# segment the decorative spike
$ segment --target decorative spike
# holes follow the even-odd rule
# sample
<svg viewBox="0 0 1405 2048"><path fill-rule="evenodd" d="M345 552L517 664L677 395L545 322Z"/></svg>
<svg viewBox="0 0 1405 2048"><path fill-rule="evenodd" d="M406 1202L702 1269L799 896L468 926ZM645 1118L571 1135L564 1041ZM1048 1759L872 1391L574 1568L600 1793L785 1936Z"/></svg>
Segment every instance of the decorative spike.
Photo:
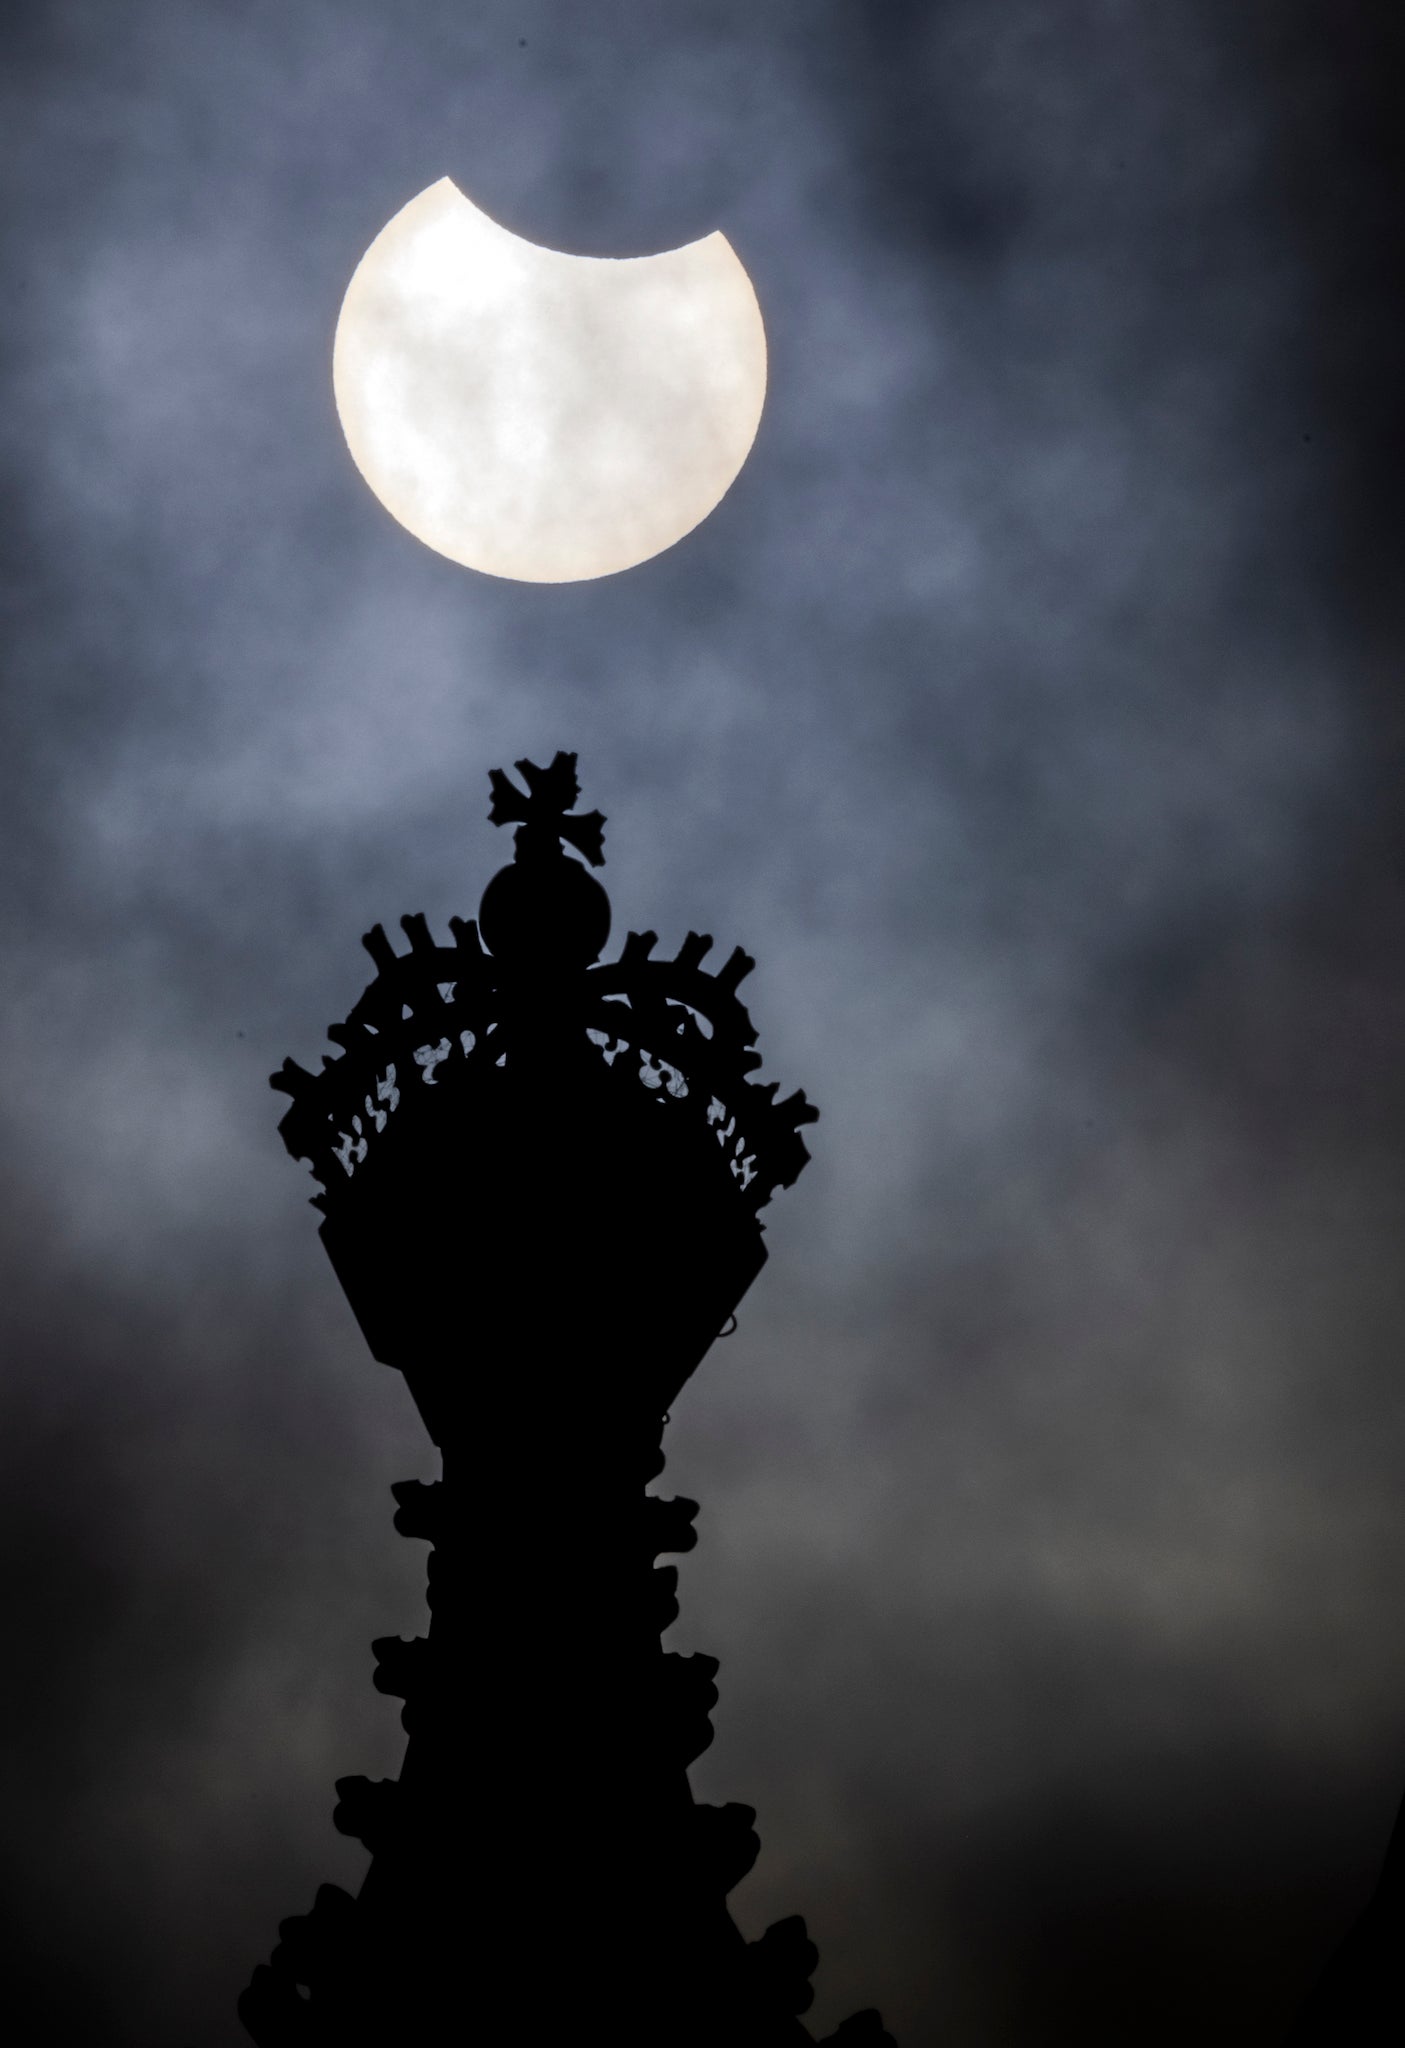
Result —
<svg viewBox="0 0 1405 2048"><path fill-rule="evenodd" d="M334 1055L322 1054L322 1067L324 1072L336 1066L341 1055L332 1056Z"/></svg>
<svg viewBox="0 0 1405 2048"><path fill-rule="evenodd" d="M804 1918L795 1914L768 1926L760 1941L748 1944L748 1953L768 2003L788 2015L797 2015L806 2011L813 2002L814 1991L808 1980L818 1963L818 1950L809 1938Z"/></svg>
<svg viewBox="0 0 1405 2048"><path fill-rule="evenodd" d="M754 1808L734 1801L722 1806L702 1805L692 1809L691 1821L699 1860L708 1866L722 1894L729 1893L752 1869L759 1855L760 1843L754 1827L756 1813Z"/></svg>
<svg viewBox="0 0 1405 2048"><path fill-rule="evenodd" d="M255 1968L250 1983L237 2000L237 2012L241 2023L258 2048L298 2048L298 2044L312 2043L314 2021L307 2002L297 1991L294 1978L287 1972L260 1965Z"/></svg>
<svg viewBox="0 0 1405 2048"><path fill-rule="evenodd" d="M400 996L395 992L393 976L389 985L378 978L369 983L348 1013L348 1022L378 1033L390 1026L398 1015L401 1004ZM387 955L392 963L397 957L387 944Z"/></svg>
<svg viewBox="0 0 1405 2048"><path fill-rule="evenodd" d="M377 1666L373 1682L378 1691L407 1701L422 1680L427 1664L429 1645L426 1638L385 1637L374 1640L371 1646Z"/></svg>
<svg viewBox="0 0 1405 2048"><path fill-rule="evenodd" d="M781 1118L795 1128L818 1120L820 1113L818 1108L807 1101L803 1090L798 1090L775 1106L777 1117Z"/></svg>
<svg viewBox="0 0 1405 2048"><path fill-rule="evenodd" d="M270 1087L295 1099L315 1085L317 1077L288 1057L277 1072L269 1076Z"/></svg>
<svg viewBox="0 0 1405 2048"><path fill-rule="evenodd" d="M314 1098L305 1098L294 1102L279 1121L277 1128L291 1156L298 1159L311 1159L320 1142L327 1134L327 1118L318 1112Z"/></svg>
<svg viewBox="0 0 1405 2048"><path fill-rule="evenodd" d="M377 923L369 932L363 935L362 943L372 959L378 971L383 974L391 971L397 962L398 956L382 925Z"/></svg>
<svg viewBox="0 0 1405 2048"><path fill-rule="evenodd" d="M340 1887L325 1883L318 1888L311 1913L287 1918L279 1924L280 1944L272 1958L274 1970L285 1970L296 1982L312 1986L319 1978L334 1971L354 1937L355 1901Z"/></svg>
<svg viewBox="0 0 1405 2048"><path fill-rule="evenodd" d="M622 967L629 968L641 966L647 961L657 942L657 934L651 930L642 933L631 931L627 934L618 965Z"/></svg>
<svg viewBox="0 0 1405 2048"><path fill-rule="evenodd" d="M771 1184L755 1197L755 1205L758 1209L769 1198L775 1187L788 1188L793 1185L812 1156L798 1133L786 1133L784 1144L768 1146L768 1172ZM759 1175L754 1187L761 1189L762 1183Z"/></svg>
<svg viewBox="0 0 1405 2048"><path fill-rule="evenodd" d="M597 809L589 813L563 817L557 822L557 829L561 838L576 849L591 866L604 865L603 839L606 816Z"/></svg>
<svg viewBox="0 0 1405 2048"><path fill-rule="evenodd" d="M669 1652L661 1660L662 1695L659 1733L670 1750L684 1766L696 1760L710 1745L714 1735L709 1716L719 1697L714 1680L719 1665L716 1659L698 1653L687 1657Z"/></svg>
<svg viewBox="0 0 1405 2048"><path fill-rule="evenodd" d="M571 809L581 795L577 772L577 753L558 750L549 765L543 767L527 759L520 759L513 764L527 786L531 799L551 811L564 813Z"/></svg>
<svg viewBox="0 0 1405 2048"><path fill-rule="evenodd" d="M481 955L482 950L476 920L465 920L453 915L449 921L450 930L458 950L469 952L476 956Z"/></svg>
<svg viewBox="0 0 1405 2048"><path fill-rule="evenodd" d="M353 1044L362 1042L366 1034L363 1028L347 1022L328 1025L326 1032L327 1038L334 1044L346 1050L350 1049Z"/></svg>
<svg viewBox="0 0 1405 2048"><path fill-rule="evenodd" d="M698 1503L684 1497L666 1498L648 1495L644 1502L644 1522L647 1553L651 1558L664 1554L681 1554L693 1549L697 1542L697 1532L692 1525L698 1513Z"/></svg>
<svg viewBox="0 0 1405 2048"><path fill-rule="evenodd" d="M717 1690L713 1681L719 1668L718 1660L703 1653L695 1653L685 1656L670 1653L664 1660L668 1682L676 1697L692 1696L690 1703L695 1704L706 1698L706 1710L710 1712L717 1700Z"/></svg>
<svg viewBox="0 0 1405 2048"><path fill-rule="evenodd" d="M650 1572L646 1609L651 1631L661 1634L676 1621L680 1610L677 1596L678 1570L677 1566L657 1567Z"/></svg>
<svg viewBox="0 0 1405 2048"><path fill-rule="evenodd" d="M711 935L689 931L676 956L675 963L681 970L695 970L714 944Z"/></svg>
<svg viewBox="0 0 1405 2048"><path fill-rule="evenodd" d="M390 1490L397 1504L393 1525L397 1532L407 1537L425 1539L435 1544L441 1540L444 1498L441 1481L426 1482L408 1480L393 1484Z"/></svg>
<svg viewBox="0 0 1405 2048"><path fill-rule="evenodd" d="M714 978L719 987L733 994L742 980L753 971L756 962L742 947L737 946Z"/></svg>
<svg viewBox="0 0 1405 2048"><path fill-rule="evenodd" d="M489 771L491 800L488 821L495 825L523 822L529 817L528 798L514 786L503 770L495 768Z"/></svg>
<svg viewBox="0 0 1405 2048"><path fill-rule="evenodd" d="M898 2048L894 2037L885 2030L879 2011L875 2009L866 2009L848 2017L832 2035L824 2037L816 2048Z"/></svg>
<svg viewBox="0 0 1405 2048"><path fill-rule="evenodd" d="M402 929L409 940L412 953L432 952L437 950L428 928L424 913L410 913L402 916L400 920Z"/></svg>
<svg viewBox="0 0 1405 2048"><path fill-rule="evenodd" d="M335 1786L339 1801L333 1813L333 1822L338 1831L359 1840L374 1855L387 1845L400 1823L402 1811L401 1788L397 1780L372 1781L363 1776L348 1776L337 1780Z"/></svg>

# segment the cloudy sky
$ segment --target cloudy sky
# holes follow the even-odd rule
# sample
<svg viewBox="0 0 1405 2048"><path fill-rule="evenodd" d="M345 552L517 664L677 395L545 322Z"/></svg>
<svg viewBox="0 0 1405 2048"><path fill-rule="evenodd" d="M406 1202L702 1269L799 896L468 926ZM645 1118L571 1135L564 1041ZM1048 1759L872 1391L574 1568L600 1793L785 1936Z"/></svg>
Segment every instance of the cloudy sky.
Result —
<svg viewBox="0 0 1405 2048"><path fill-rule="evenodd" d="M668 1483L704 1503L674 1643L720 1656L722 1699L698 1791L757 1805L763 1858L733 1903L748 1932L800 1911L822 1949L815 2020L876 2002L906 2048L1272 2041L1370 1884L1405 1775L1403 852L1399 835L1401 28L1387 2L937 0L476 4L471 0L52 0L10 10L0 80L4 218L3 584L0 1539L5 1644L0 1866L16 1982L43 2000L31 2041L235 2048L237 1990L321 1880L356 1884L362 1853L331 1829L334 1777L397 1768L397 1708L371 1689L370 1637L420 1627L423 1552L392 1535L388 1484L434 1467L404 1387L369 1359L329 1271L264 1078L290 1052L310 1065L367 976L358 934L405 911L469 914L504 849L485 822L488 767L568 746L605 813L616 924L745 943L768 1071L820 1102L812 1169L770 1212L770 1265L671 1427ZM667 555L605 581L541 588L476 577L394 526L349 463L330 398L330 334L364 246L408 197L445 174L518 234L578 253L645 255L722 227L754 278L770 335L771 393L752 459L714 517Z"/></svg>

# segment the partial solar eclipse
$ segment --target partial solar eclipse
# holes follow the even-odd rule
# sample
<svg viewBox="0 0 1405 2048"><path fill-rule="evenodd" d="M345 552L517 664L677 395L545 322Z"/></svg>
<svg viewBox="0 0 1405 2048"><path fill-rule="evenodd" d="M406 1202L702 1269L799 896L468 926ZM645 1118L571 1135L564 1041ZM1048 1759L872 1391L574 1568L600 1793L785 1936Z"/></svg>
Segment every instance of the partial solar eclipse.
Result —
<svg viewBox="0 0 1405 2048"><path fill-rule="evenodd" d="M633 567L671 546L708 516L737 476L754 441L765 397L766 349L760 309L744 268L720 231L672 251L626 259L577 257L527 242L494 223L445 177L413 198L378 234L355 271L342 304L332 353L335 401L351 455L376 498L420 541L458 563L500 577L536 582L582 581Z"/></svg>

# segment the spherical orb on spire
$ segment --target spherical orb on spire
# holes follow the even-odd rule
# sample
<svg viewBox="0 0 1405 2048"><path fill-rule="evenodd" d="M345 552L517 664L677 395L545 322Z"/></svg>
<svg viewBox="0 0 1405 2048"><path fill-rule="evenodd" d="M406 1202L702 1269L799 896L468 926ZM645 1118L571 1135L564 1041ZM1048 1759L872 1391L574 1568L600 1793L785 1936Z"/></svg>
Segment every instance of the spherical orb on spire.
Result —
<svg viewBox="0 0 1405 2048"><path fill-rule="evenodd" d="M525 759L515 764L527 787L520 791L500 769L491 772L492 805L489 815L493 824L516 823L513 863L497 872L482 893L478 924L483 943L494 957L516 967L538 963L544 968L584 968L597 959L609 936L612 912L606 891L578 862L565 855L563 840L580 850L593 865L603 864L603 816L599 813L568 815L579 794L575 754L558 753L547 769Z"/></svg>
<svg viewBox="0 0 1405 2048"><path fill-rule="evenodd" d="M537 960L545 967L585 968L597 959L609 936L612 912L606 891L580 864L555 848L554 855L539 860L521 857L492 876L482 896L478 921L482 941L494 957L514 966Z"/></svg>

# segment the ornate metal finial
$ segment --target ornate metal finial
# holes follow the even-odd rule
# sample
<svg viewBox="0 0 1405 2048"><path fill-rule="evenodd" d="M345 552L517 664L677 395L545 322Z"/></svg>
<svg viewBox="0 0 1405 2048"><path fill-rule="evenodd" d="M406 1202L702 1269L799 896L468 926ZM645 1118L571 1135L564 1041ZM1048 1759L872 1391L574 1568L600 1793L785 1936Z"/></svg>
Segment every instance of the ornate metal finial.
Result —
<svg viewBox="0 0 1405 2048"><path fill-rule="evenodd" d="M308 1159L323 1192L313 1199L330 1215L360 1198L363 1166L373 1184L383 1135L436 1113L451 1097L487 1112L503 1071L525 1075L543 1061L542 1032L594 1051L623 1107L640 1093L668 1116L721 1150L741 1206L753 1214L796 1179L810 1156L799 1132L819 1114L800 1091L778 1100L776 1083L757 1083L756 1031L737 990L755 963L739 946L711 973L703 965L712 937L690 931L672 958L655 958L656 934L630 932L616 961L598 959L610 930L610 899L586 866L565 853L561 841L601 862L602 814L567 815L579 795L575 754L558 753L548 769L519 761L525 792L498 769L490 773L493 824L516 823L516 857L487 883L477 922L450 919L453 944L437 944L421 914L401 919L411 950L399 955L379 924L364 939L378 973L346 1019L328 1031L342 1058L325 1057L318 1075L286 1060L271 1084L293 1100L279 1127L292 1156Z"/></svg>
<svg viewBox="0 0 1405 2048"><path fill-rule="evenodd" d="M514 838L518 855L541 855L565 840L593 866L602 866L605 817L599 810L577 816L566 815L579 798L580 788L576 772L577 754L558 751L548 768L524 759L513 764L528 788L521 792L500 768L488 772L492 797L488 820L495 825L518 823L522 828Z"/></svg>
<svg viewBox="0 0 1405 2048"><path fill-rule="evenodd" d="M603 865L603 815L597 811L579 816L567 815L580 793L574 753L558 752L548 768L523 759L515 764L527 787L524 793L499 769L490 771L491 805L489 817L493 824L516 823L513 863L499 870L486 887L480 904L479 929L491 954L522 971L537 974L584 967L595 960L609 935L611 916L607 893L579 862L566 856L567 843L594 865Z"/></svg>

